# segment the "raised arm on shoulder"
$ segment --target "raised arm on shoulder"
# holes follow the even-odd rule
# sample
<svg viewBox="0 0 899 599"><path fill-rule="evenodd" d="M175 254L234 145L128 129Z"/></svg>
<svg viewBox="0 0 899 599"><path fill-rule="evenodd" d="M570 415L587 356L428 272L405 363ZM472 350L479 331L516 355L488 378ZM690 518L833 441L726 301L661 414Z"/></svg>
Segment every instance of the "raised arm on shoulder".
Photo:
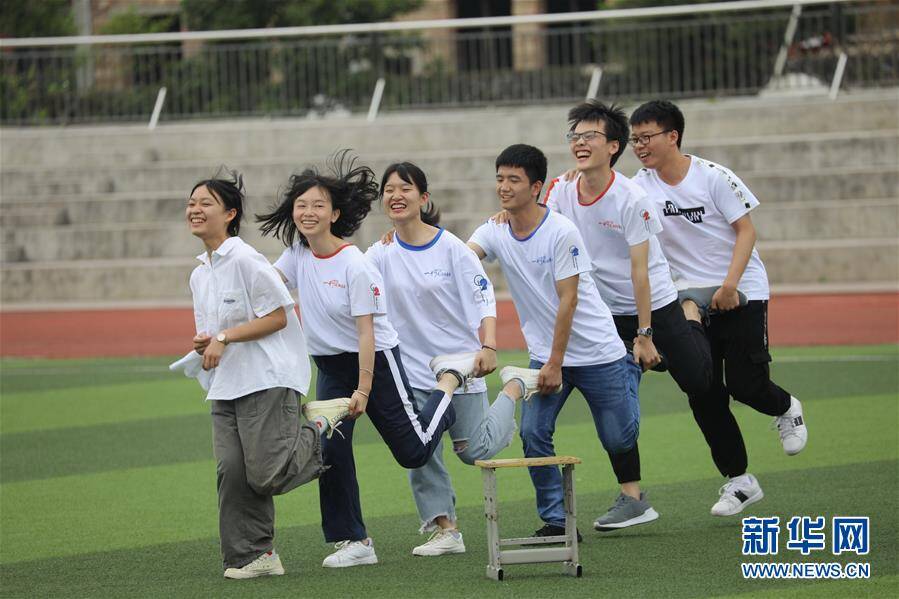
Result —
<svg viewBox="0 0 899 599"><path fill-rule="evenodd" d="M486 252L477 244L473 242L469 241L466 245L477 255L480 260L483 260L486 256Z"/></svg>

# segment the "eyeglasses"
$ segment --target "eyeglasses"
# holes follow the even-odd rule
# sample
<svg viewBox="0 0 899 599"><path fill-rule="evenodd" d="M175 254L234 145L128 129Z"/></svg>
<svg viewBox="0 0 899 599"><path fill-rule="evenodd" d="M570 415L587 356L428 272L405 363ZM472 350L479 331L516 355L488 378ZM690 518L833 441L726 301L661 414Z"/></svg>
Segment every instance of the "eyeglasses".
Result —
<svg viewBox="0 0 899 599"><path fill-rule="evenodd" d="M602 131L590 130L579 133L571 131L565 134L565 138L570 143L576 143L580 140L587 142L591 141L596 138L597 135L601 135L608 139L608 135Z"/></svg>
<svg viewBox="0 0 899 599"><path fill-rule="evenodd" d="M633 136L628 139L628 143L632 146L635 146L639 144L645 145L649 143L653 137L666 133L673 131L669 129L650 134L645 134L637 136Z"/></svg>

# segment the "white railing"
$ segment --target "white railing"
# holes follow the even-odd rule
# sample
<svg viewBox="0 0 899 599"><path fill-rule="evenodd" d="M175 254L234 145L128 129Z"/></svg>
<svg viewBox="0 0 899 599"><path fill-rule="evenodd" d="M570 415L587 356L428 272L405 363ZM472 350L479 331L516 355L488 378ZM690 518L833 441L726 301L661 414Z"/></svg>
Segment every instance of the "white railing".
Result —
<svg viewBox="0 0 899 599"><path fill-rule="evenodd" d="M821 87L826 94L833 85L840 54L844 54L837 87L896 85L899 81L897 33L897 4L856 0L748 0L707 4L560 14L225 31L0 40L0 122L7 124L42 124L123 120L173 119L268 115L307 115L336 111L367 112L438 107L573 101L588 95L617 99L753 94L775 86ZM157 101L161 87L167 90L164 110Z"/></svg>

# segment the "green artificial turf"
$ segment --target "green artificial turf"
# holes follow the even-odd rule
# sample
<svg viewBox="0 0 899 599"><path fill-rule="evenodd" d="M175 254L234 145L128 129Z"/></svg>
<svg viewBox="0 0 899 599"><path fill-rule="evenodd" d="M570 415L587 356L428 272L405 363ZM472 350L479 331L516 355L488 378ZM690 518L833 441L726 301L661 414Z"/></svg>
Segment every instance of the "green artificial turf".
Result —
<svg viewBox="0 0 899 599"><path fill-rule="evenodd" d="M486 552L480 472L447 455L468 553L438 558L412 558L410 548L423 541L405 475L365 418L356 429L356 455L364 512L381 564L332 572L319 566L329 549L321 540L317 485L308 485L277 499L277 547L289 575L250 582L222 580L218 548L215 474L208 409L195 382L165 371L166 359L52 360L2 360L0 375L0 595L43 597L348 597L592 597L630 595L643 597L756 596L895 596L899 591L899 351L896 346L831 348L798 348L774 351L773 379L802 399L810 432L809 446L799 456L785 457L768 418L740 405L733 406L749 447L750 469L759 479L767 496L743 515L775 516L870 516L872 552L862 557L817 552L807 557L785 549L785 526L779 556L748 561L871 563L872 579L855 581L743 580L740 571L740 518L714 518L707 513L721 483L683 396L667 375L649 373L641 384L641 449L643 484L661 518L653 524L605 535L594 532L589 524L610 505L616 493L614 479L583 399L575 393L562 411L556 433L557 452L582 457L576 477L580 527L586 538L580 549L584 578L565 578L556 564L509 566L503 583L485 579ZM524 536L539 526L527 471L514 469L498 475L502 536ZM525 354L504 352L499 363L527 361ZM517 441L499 457L522 456ZM498 378L490 376L491 393L497 392Z"/></svg>

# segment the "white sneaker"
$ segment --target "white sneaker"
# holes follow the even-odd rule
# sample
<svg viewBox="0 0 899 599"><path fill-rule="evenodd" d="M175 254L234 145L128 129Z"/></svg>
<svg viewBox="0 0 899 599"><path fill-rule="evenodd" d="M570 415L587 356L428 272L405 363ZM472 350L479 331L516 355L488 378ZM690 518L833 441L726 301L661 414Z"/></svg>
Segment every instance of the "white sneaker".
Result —
<svg viewBox="0 0 899 599"><path fill-rule="evenodd" d="M779 431L781 443L786 454L789 455L795 455L802 451L807 442L808 435L807 428L805 424L801 404L797 398L791 396L791 404L789 408L783 415L775 417L772 424L772 428L776 427Z"/></svg>
<svg viewBox="0 0 899 599"><path fill-rule="evenodd" d="M523 368L511 366L506 366L501 370L500 375L503 387L510 381L517 380L523 389L523 395L521 399L526 401L539 392L537 388L538 376L540 371L536 369ZM556 393L561 392L563 386L559 384L559 387L552 392Z"/></svg>
<svg viewBox="0 0 899 599"><path fill-rule="evenodd" d="M224 578L235 579L248 579L262 576L283 575L285 572L278 555L273 551L269 551L259 556L255 560L241 568L227 568L224 573Z"/></svg>
<svg viewBox="0 0 899 599"><path fill-rule="evenodd" d="M720 499L711 507L711 514L718 516L728 516L740 513L746 507L761 500L764 494L756 478L748 473L729 480L719 491Z"/></svg>
<svg viewBox="0 0 899 599"><path fill-rule="evenodd" d="M329 427L326 436L330 438L339 425L340 421L349 415L349 405L351 400L348 398L338 398L334 399L319 401L311 401L303 404L302 409L304 415L307 420L311 421L316 417L321 416L327 420Z"/></svg>
<svg viewBox="0 0 899 599"><path fill-rule="evenodd" d="M425 543L414 548L412 554L416 556L437 556L447 554L454 554L465 553L466 549L462 537L461 533L455 530L437 528Z"/></svg>
<svg viewBox="0 0 899 599"><path fill-rule="evenodd" d="M453 374L459 381L459 387L465 387L471 377L474 370L474 362L477 352L469 352L469 353L449 354L438 356L432 359L429 364L429 368L433 371L438 381L444 373Z"/></svg>
<svg viewBox="0 0 899 599"><path fill-rule="evenodd" d="M378 562L371 538L367 538L368 544L363 541L342 541L335 544L336 551L325 558L322 564L323 567L334 568L341 568L362 565L376 564Z"/></svg>

